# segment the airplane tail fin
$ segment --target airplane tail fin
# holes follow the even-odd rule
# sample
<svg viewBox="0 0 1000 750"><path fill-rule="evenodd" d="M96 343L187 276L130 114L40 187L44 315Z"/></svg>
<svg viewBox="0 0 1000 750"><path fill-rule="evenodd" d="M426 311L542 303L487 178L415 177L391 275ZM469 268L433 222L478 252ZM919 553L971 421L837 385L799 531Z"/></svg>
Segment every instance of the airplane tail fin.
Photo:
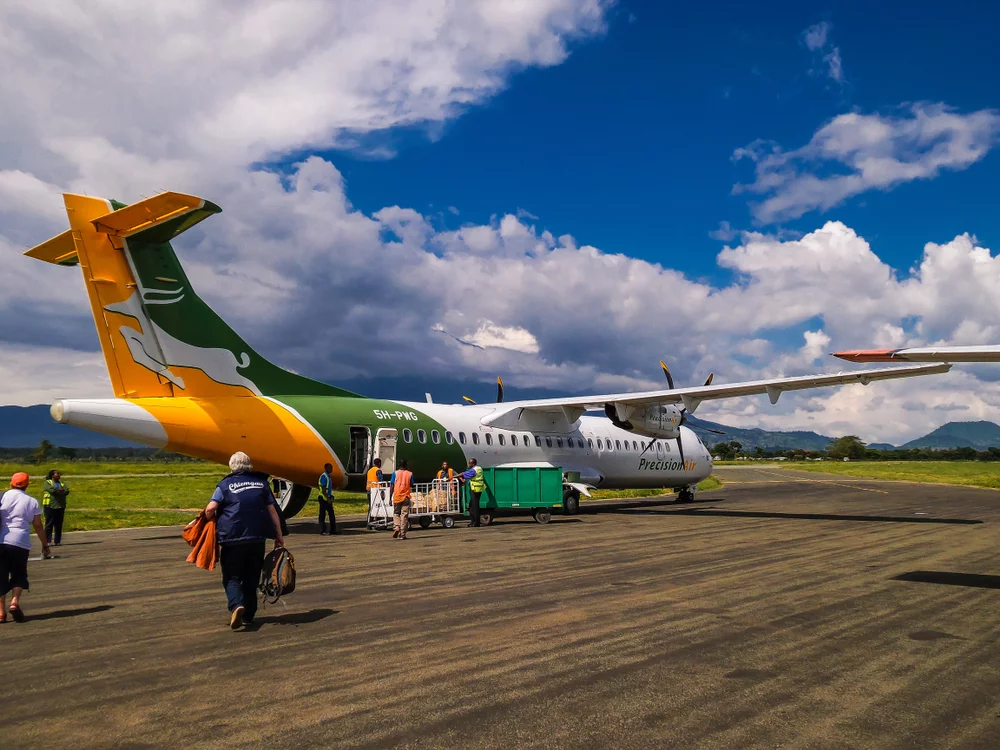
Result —
<svg viewBox="0 0 1000 750"><path fill-rule="evenodd" d="M255 352L194 291L170 244L170 240L221 209L215 204L190 195L166 192L128 206L99 198L69 194L63 195L71 229L24 253L30 257L59 265L81 265L94 318L115 395L124 398L168 396L301 395L353 396L357 395L278 368Z"/></svg>

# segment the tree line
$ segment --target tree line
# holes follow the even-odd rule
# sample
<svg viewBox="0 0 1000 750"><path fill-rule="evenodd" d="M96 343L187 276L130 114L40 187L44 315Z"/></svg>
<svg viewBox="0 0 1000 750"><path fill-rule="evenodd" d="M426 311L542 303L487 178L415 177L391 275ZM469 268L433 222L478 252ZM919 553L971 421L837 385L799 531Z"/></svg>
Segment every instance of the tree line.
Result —
<svg viewBox="0 0 1000 750"><path fill-rule="evenodd" d="M36 448L0 448L0 460L11 462L22 462L36 465L56 460L64 462L81 461L145 461L170 463L177 462L202 462L199 460L160 449L139 447L105 448L72 448L55 445L47 440L43 440Z"/></svg>
<svg viewBox="0 0 1000 750"><path fill-rule="evenodd" d="M867 446L858 436L848 435L833 440L825 450L785 449L764 449L760 445L746 451L739 441L722 442L711 447L712 455L722 460L734 460L738 458L806 460L826 459L914 461L927 460L944 461L961 460L1000 461L1000 447L988 447L984 452L971 447L946 448L874 449Z"/></svg>

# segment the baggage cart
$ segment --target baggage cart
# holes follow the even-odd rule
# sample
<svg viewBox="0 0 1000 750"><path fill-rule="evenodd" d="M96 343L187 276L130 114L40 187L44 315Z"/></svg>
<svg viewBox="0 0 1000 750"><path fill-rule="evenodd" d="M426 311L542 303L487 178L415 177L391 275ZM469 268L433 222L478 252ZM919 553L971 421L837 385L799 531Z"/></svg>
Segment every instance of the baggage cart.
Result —
<svg viewBox="0 0 1000 750"><path fill-rule="evenodd" d="M486 487L480 499L480 523L491 524L497 515L513 515L519 513L530 513L538 523L549 523L552 507L561 506L563 501L563 472L561 467L491 467L482 469ZM463 486L463 513L468 516L468 481Z"/></svg>
<svg viewBox="0 0 1000 750"><path fill-rule="evenodd" d="M455 518L462 515L462 511L458 479L437 479L430 482L414 484L411 496L410 519L425 529L437 522L446 528L452 528L455 523ZM393 505L390 485L387 481L374 485L370 491L367 527L371 529L382 529L391 528L393 524Z"/></svg>

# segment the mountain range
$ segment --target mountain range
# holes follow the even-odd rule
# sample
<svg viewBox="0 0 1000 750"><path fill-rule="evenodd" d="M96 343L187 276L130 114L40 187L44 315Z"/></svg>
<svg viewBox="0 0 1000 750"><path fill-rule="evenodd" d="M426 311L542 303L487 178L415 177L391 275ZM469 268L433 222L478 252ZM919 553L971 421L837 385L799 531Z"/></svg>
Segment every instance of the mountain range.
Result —
<svg viewBox="0 0 1000 750"><path fill-rule="evenodd" d="M52 420L47 405L25 406L0 406L0 448L29 448L37 446L42 440L48 440L55 445L70 448L116 448L141 447L134 443L67 425L59 425ZM721 442L739 441L744 450L752 450L758 446L766 450L780 450L801 449L813 451L824 450L834 438L809 431L769 431L757 428L739 428L688 416L688 424L724 431L724 436L699 430L698 434L709 448ZM944 448L971 447L981 451L993 446L1000 447L1000 425L987 421L970 422L950 422L923 436L898 447L903 449L918 448L940 449ZM879 449L893 449L897 447L886 443L871 443L869 447Z"/></svg>

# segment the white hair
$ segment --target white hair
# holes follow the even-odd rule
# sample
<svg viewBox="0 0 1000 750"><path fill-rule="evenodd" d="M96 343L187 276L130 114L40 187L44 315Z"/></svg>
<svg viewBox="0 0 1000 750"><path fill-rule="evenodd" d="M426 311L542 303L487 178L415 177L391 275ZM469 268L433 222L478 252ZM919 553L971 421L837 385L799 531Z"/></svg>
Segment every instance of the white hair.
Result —
<svg viewBox="0 0 1000 750"><path fill-rule="evenodd" d="M246 471L250 471L253 467L250 457L246 453L239 451L234 453L229 460L229 467L231 472Z"/></svg>

